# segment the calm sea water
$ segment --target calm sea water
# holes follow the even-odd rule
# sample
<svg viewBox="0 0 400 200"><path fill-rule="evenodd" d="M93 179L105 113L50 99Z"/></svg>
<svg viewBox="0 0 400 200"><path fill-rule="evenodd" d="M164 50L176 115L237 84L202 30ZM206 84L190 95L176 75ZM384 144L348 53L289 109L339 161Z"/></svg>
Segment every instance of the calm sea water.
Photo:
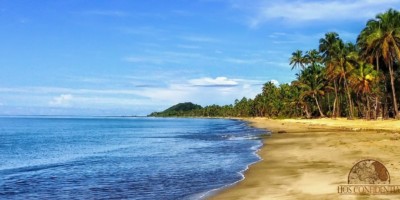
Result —
<svg viewBox="0 0 400 200"><path fill-rule="evenodd" d="M237 182L243 178L241 173L250 164L260 159L254 153L261 146L261 141L254 138L263 132L258 129L251 128L241 121L216 119L172 119L150 118L17 118L5 117L0 119L0 199L164 199L198 199L208 195L210 191Z"/></svg>

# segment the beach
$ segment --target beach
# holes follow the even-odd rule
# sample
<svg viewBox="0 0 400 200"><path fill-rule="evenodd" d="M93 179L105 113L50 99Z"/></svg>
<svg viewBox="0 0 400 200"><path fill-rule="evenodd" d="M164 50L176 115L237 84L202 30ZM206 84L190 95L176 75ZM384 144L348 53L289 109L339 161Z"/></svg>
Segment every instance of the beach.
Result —
<svg viewBox="0 0 400 200"><path fill-rule="evenodd" d="M347 184L349 173L354 164L364 159L373 159L383 163L389 172L392 185L400 185L400 121L392 120L379 120L375 121L336 119L314 119L310 120L300 119L292 119L274 120L262 118L248 118L244 119L254 127L271 130L272 134L264 139L264 144L258 153L262 160L250 166L245 173L245 179L231 187L221 191L209 199L314 199L399 199L400 195L374 195L370 196L348 195L338 195L338 186Z"/></svg>

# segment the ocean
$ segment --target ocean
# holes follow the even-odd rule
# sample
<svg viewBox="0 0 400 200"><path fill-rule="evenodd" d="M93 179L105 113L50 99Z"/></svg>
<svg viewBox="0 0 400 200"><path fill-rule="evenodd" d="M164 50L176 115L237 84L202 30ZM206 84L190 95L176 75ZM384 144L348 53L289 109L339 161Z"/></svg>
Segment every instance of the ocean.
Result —
<svg viewBox="0 0 400 200"><path fill-rule="evenodd" d="M0 199L152 199L200 199L205 198L217 190L228 186L243 179L243 173L249 165L261 159L254 153L261 147L262 141L257 137L265 131L250 127L244 121L220 119L145 118L54 117L0 117Z"/></svg>

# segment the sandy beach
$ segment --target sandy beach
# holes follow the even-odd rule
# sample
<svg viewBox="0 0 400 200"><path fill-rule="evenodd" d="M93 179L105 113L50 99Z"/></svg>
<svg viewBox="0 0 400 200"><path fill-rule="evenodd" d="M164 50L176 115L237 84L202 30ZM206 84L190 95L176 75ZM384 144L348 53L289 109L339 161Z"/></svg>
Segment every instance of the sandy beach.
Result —
<svg viewBox="0 0 400 200"><path fill-rule="evenodd" d="M377 160L383 163L389 172L392 185L400 185L400 121L393 120L375 121L336 119L315 119L309 120L295 119L273 120L260 118L245 119L253 126L270 130L273 134L264 140L264 145L258 153L263 160L253 165L245 172L245 179L237 184L218 193L209 199L319 199L400 199L400 195L376 195L370 196L348 195L340 195L337 191L337 185L346 184L349 171L358 161L369 158Z"/></svg>

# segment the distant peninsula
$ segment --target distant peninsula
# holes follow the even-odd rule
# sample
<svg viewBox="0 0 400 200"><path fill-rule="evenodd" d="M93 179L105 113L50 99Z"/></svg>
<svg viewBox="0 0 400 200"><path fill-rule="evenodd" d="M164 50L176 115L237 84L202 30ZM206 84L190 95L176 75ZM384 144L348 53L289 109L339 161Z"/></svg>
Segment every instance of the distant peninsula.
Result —
<svg viewBox="0 0 400 200"><path fill-rule="evenodd" d="M198 111L202 109L202 106L195 104L191 102L187 102L183 103L179 103L161 112L154 112L147 116L152 117L165 117L184 116L195 116Z"/></svg>

